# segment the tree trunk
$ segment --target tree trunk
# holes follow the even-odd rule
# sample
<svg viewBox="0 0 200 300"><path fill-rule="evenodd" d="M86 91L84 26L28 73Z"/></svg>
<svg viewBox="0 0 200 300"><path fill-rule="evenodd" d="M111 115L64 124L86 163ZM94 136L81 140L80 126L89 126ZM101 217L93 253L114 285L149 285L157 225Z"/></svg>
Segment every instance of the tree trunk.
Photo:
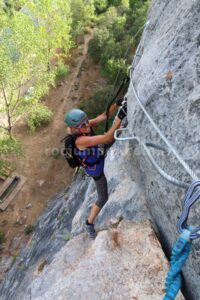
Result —
<svg viewBox="0 0 200 300"><path fill-rule="evenodd" d="M11 139L13 138L12 131L12 125L10 116L8 116L8 132Z"/></svg>
<svg viewBox="0 0 200 300"><path fill-rule="evenodd" d="M12 123L11 116L10 107L10 103L7 97L6 92L4 88L5 87L1 87L3 88L3 92L5 103L6 108L7 120L8 126L7 130L9 134L10 138L14 137L12 135Z"/></svg>

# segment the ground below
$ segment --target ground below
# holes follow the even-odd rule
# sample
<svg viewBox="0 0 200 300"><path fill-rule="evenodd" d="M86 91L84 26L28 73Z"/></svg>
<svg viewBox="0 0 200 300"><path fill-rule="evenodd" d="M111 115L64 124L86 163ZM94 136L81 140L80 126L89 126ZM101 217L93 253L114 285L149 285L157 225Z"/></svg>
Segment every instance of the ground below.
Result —
<svg viewBox="0 0 200 300"><path fill-rule="evenodd" d="M55 194L69 186L72 179L74 170L69 168L63 156L59 155L56 159L52 154L53 150L62 148L60 141L67 133L64 121L64 114L70 109L78 106L80 100L91 98L92 94L97 87L102 86L105 82L100 75L98 66L94 64L88 56L88 45L93 34L86 34L83 39L82 44L78 47L72 50L69 62L70 68L70 72L68 76L57 83L56 87L52 87L44 100L45 104L51 109L54 115L52 122L47 126L39 129L34 135L29 135L25 122L21 120L17 123L14 132L15 136L21 140L24 151L24 156L15 160L16 166L16 172L26 177L27 181L21 190L4 212L0 212L0 227L7 239L3 245L3 256L16 256L21 248L27 243L31 236L25 235L24 230L27 225L34 224L42 212L46 205L48 200L55 196Z"/></svg>

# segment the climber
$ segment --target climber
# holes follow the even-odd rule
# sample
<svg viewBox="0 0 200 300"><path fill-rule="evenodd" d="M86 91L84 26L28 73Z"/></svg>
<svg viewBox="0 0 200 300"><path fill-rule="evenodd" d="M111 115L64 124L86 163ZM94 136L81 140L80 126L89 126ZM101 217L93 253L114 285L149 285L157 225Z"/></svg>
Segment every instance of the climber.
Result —
<svg viewBox="0 0 200 300"><path fill-rule="evenodd" d="M68 112L65 116L65 123L70 127L71 133L76 136L74 153L78 158L87 175L91 176L95 182L98 196L98 200L93 205L90 213L84 225L84 228L91 239L96 237L96 232L94 228L94 221L97 216L104 205L108 201L108 196L107 181L104 172L104 162L105 156L102 152L99 146L101 144L108 144L114 141L114 134L115 130L119 128L123 119L126 115L127 111L127 102L125 98L125 100L112 105L109 110L108 115L112 115L116 110L118 108L118 104L122 104L121 105L116 116L113 124L109 130L104 134L95 136L92 127L97 125L106 119L106 114L105 112L93 119L88 120L86 113L81 110L77 109L73 109Z"/></svg>

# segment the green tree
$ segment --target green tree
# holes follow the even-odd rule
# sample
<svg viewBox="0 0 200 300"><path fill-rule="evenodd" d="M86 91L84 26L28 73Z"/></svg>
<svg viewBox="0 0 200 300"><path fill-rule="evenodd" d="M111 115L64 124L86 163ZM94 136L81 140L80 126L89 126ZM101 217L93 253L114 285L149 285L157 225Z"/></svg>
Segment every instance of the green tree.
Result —
<svg viewBox="0 0 200 300"><path fill-rule="evenodd" d="M135 35L139 28L143 26L146 21L146 18L148 10L150 4L150 0L130 0L130 9L127 15L127 26L129 29L129 35L130 33L133 37ZM138 44L142 34L142 31L135 39L135 43L136 45Z"/></svg>
<svg viewBox="0 0 200 300"><path fill-rule="evenodd" d="M20 115L27 111L27 109L32 103L22 96L22 87L26 85L30 80L36 69L35 65L39 63L37 52L33 47L36 36L34 26L26 16L20 12L16 12L11 18L7 17L7 21L4 25L4 29L1 31L0 40L0 108L1 118L0 127L7 131L11 138L12 136L12 128L15 122Z"/></svg>
<svg viewBox="0 0 200 300"><path fill-rule="evenodd" d="M97 14L99 14L105 12L107 8L108 4L107 0L94 0L95 10Z"/></svg>
<svg viewBox="0 0 200 300"><path fill-rule="evenodd" d="M33 18L37 20L36 30L38 37L37 42L37 46L41 53L45 55L47 60L47 67L50 72L51 66L51 61L55 56L59 56L57 51L59 48L63 50L66 56L68 54L69 50L72 46L71 31L71 25L72 21L70 8L69 1L57 0L42 0L29 3L26 6L29 12L30 18Z"/></svg>
<svg viewBox="0 0 200 300"><path fill-rule="evenodd" d="M112 81L120 71L121 75L125 74L126 65L128 60L128 53L133 52L139 41L141 34L133 38L137 31L142 27L146 20L146 15L150 1L146 0L108 0L108 5L110 6L105 13L100 15L98 23L99 28L95 30L94 37L90 43L89 52L95 62L100 62L102 73L107 76Z"/></svg>
<svg viewBox="0 0 200 300"><path fill-rule="evenodd" d="M91 22L89 21L93 21L95 17L95 10L94 1L92 0L69 0L70 5L71 9L72 17L72 31L73 37L75 37L80 34L83 33L84 29L84 27L88 25Z"/></svg>
<svg viewBox="0 0 200 300"><path fill-rule="evenodd" d="M2 6L4 10L4 11L8 16L12 16L15 10L20 10L22 7L26 2L26 0L3 0L2 2Z"/></svg>
<svg viewBox="0 0 200 300"><path fill-rule="evenodd" d="M105 46L107 41L109 41L110 37L110 33L108 29L104 27L102 28L98 28L100 29L95 30L93 38L90 43L89 46L89 53L95 62L99 62L101 58L102 54L102 50L103 50Z"/></svg>
<svg viewBox="0 0 200 300"><path fill-rule="evenodd" d="M114 23L118 17L118 13L116 8L114 7L109 7L105 14L104 18L102 18L102 22L103 26L107 27L105 28L111 29Z"/></svg>
<svg viewBox="0 0 200 300"><path fill-rule="evenodd" d="M108 5L111 6L117 6L121 5L122 0L108 0Z"/></svg>
<svg viewBox="0 0 200 300"><path fill-rule="evenodd" d="M42 96L48 92L49 84L54 82L55 69L51 68L52 60L57 54L57 49L62 48L66 56L72 44L70 32L71 30L71 16L69 3L65 1L42 0L42 1L29 2L19 11L13 9L12 17L4 12L4 8L1 6L0 14L2 17L0 23L1 30L0 39L0 112L2 116L0 126L9 133L12 138L12 129L15 122L22 114L27 112L38 100ZM23 90L30 85L35 87L30 98L25 96Z"/></svg>
<svg viewBox="0 0 200 300"><path fill-rule="evenodd" d="M125 25L126 27L126 17L124 14L123 16L119 16L113 24L112 28L113 34L118 42L119 41L120 41L124 39L124 32L126 32Z"/></svg>

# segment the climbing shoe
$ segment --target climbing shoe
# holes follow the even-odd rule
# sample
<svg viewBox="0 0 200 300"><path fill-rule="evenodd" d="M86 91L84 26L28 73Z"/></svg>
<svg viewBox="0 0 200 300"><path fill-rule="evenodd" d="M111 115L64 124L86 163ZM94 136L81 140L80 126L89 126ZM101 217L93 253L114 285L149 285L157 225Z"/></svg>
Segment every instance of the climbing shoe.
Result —
<svg viewBox="0 0 200 300"><path fill-rule="evenodd" d="M88 235L91 239L95 239L97 234L96 233L95 229L94 228L94 224L90 224L86 221L85 225L84 223L84 228Z"/></svg>

